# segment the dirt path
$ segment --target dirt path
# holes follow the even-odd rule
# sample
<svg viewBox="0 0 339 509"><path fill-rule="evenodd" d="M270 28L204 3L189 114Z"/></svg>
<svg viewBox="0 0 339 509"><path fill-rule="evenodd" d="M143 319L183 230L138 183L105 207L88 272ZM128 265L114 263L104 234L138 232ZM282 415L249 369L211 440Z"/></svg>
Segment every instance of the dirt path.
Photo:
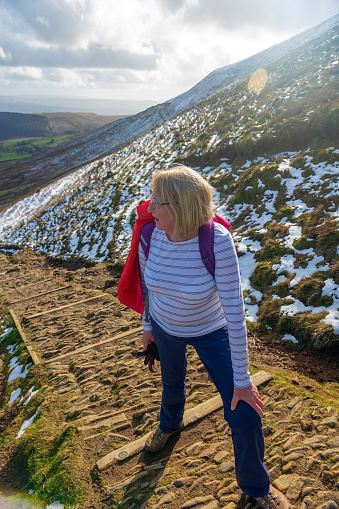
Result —
<svg viewBox="0 0 339 509"><path fill-rule="evenodd" d="M203 509L246 507L247 501L236 488L230 433L220 410L187 427L158 454L152 457L141 451L127 459L116 462L99 471L95 464L111 452L137 440L156 426L161 398L160 368L153 375L146 370L136 352L140 350L140 317L120 304L115 297L119 273L114 267L104 264L85 268L74 263L59 265L45 257L29 252L20 252L11 259L0 254L0 294L5 296L18 321L27 342L37 356L36 364L46 376L55 399L62 398L64 407L59 414L66 424L71 422L81 436L82 454L90 477L88 494L84 508L104 508L121 507L133 509L165 507L171 509L196 507ZM264 426L267 446L267 463L275 483L288 494L293 504L304 509L327 505L325 509L335 509L339 502L337 493L339 465L338 410L323 403L330 393L316 381L337 382L338 367L334 359L305 352L290 352L282 345L266 337L250 335L249 344L253 371L265 370L274 374L274 379L261 389L265 402ZM215 397L217 393L194 350L188 349L189 368L187 379L187 410ZM10 468L11 452L5 450L0 458L0 481L14 474L16 469ZM8 424L14 418L7 411ZM331 391L338 391L334 384L330 384Z"/></svg>

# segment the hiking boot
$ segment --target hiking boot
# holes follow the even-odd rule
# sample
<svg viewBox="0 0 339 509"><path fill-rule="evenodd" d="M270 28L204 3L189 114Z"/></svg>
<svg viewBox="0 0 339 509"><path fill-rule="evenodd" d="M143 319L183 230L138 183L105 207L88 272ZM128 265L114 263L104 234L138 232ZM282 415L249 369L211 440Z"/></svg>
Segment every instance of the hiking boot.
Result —
<svg viewBox="0 0 339 509"><path fill-rule="evenodd" d="M258 503L263 509L289 509L290 505L288 501L284 495L278 490L272 486L270 486L270 490L268 494L263 497L257 498L255 499Z"/></svg>
<svg viewBox="0 0 339 509"><path fill-rule="evenodd" d="M169 433L163 433L159 426L147 439L145 445L145 449L147 452L154 453L160 451L166 444L170 436L175 434L177 432Z"/></svg>

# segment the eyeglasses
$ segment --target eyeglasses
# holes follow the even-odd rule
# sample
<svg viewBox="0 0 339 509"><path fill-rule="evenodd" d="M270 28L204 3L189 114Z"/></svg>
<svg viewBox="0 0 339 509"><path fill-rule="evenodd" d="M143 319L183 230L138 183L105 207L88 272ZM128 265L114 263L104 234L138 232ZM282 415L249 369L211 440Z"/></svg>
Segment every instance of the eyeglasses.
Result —
<svg viewBox="0 0 339 509"><path fill-rule="evenodd" d="M149 199L150 200L152 205L156 207L158 207L167 205L171 204L169 202L165 202L161 203L156 199L152 196L150 196Z"/></svg>

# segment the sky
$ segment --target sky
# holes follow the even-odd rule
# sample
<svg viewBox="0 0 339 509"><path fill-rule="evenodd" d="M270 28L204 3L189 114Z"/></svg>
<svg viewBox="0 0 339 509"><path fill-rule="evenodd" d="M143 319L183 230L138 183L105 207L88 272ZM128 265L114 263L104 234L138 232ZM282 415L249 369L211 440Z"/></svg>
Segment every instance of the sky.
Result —
<svg viewBox="0 0 339 509"><path fill-rule="evenodd" d="M188 90L215 69L239 61L318 24L339 12L339 0L79 0L0 0L0 94L10 96L64 96L120 100L149 100L159 103L172 98Z"/></svg>

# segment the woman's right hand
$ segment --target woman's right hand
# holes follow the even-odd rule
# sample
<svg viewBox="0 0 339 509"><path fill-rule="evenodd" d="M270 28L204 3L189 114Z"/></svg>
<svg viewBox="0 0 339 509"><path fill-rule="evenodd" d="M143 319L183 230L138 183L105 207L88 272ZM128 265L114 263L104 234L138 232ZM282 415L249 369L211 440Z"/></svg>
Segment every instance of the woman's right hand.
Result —
<svg viewBox="0 0 339 509"><path fill-rule="evenodd" d="M146 350L149 343L154 342L154 336L152 331L144 331L142 335L143 350Z"/></svg>

